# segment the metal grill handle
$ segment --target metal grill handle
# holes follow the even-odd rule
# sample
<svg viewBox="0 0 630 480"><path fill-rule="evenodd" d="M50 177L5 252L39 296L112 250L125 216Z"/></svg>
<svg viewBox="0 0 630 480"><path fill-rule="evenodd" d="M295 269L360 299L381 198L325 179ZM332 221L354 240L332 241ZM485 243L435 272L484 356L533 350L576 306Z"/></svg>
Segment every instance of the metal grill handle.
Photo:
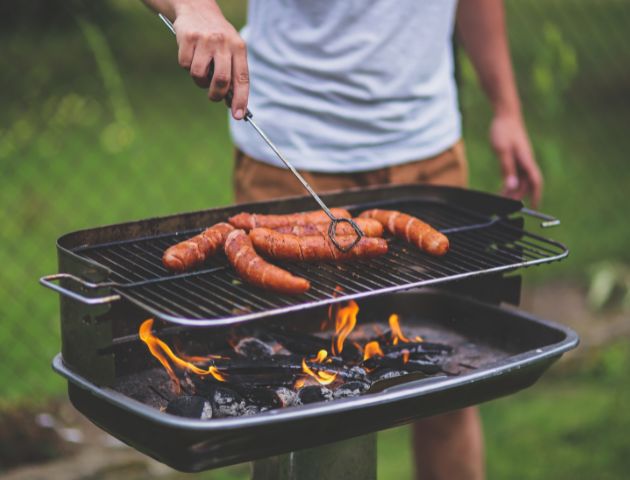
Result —
<svg viewBox="0 0 630 480"><path fill-rule="evenodd" d="M70 274L64 273L57 273L59 274L48 275L40 278L39 281L43 286L82 303L89 305L99 305L112 303L121 299L120 295L116 294L99 297L87 297L58 285L52 282L63 279L71 280L88 289L96 289L111 286L111 283L92 283Z"/></svg>
<svg viewBox="0 0 630 480"><path fill-rule="evenodd" d="M547 228L557 226L561 224L560 220L550 215L524 207L521 210L521 212L529 216L542 220L541 224L540 224L542 228Z"/></svg>

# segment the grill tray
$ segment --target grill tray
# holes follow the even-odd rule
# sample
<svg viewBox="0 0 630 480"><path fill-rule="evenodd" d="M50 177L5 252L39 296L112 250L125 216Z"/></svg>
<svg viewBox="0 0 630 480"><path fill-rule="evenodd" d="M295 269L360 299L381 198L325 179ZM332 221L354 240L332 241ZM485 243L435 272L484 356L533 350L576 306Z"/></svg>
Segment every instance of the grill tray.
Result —
<svg viewBox="0 0 630 480"><path fill-rule="evenodd" d="M100 387L69 368L59 354L53 362L54 369L68 380L69 396L75 407L99 426L133 447L179 470L196 471L227 465L325 444L407 423L416 419L475 404L510 394L533 384L546 369L565 352L575 347L579 341L577 335L567 327L539 319L520 311L493 306L455 295L428 291L413 291L361 300L361 319L385 321L392 311L399 313L407 326L433 325L468 339L480 353L478 368L453 377L436 377L404 383L380 392L347 399L270 411L248 417L214 419L207 421L188 419L167 414L130 398L112 388ZM303 313L317 319L326 314L325 308Z"/></svg>
<svg viewBox="0 0 630 480"><path fill-rule="evenodd" d="M289 296L267 292L241 282L222 254L218 255L200 270L174 276L161 265L161 256L167 247L199 232L210 224L225 220L236 212L282 213L314 208L308 197L249 204L78 232L64 236L58 242L60 258L68 256L88 267L82 278L100 271L99 278L108 280L93 287L103 287L135 304L154 316L173 323L190 326L223 326L283 313L316 307L336 302L449 281L558 260L569 253L564 245L524 231L522 218L509 219L507 215L521 211L522 203L495 196L461 189L412 185L366 189L324 195L325 201L331 206L345 206L355 214L373 207L396 209L422 218L448 235L451 242L451 250L445 257L434 258L396 238L389 240L390 252L381 258L344 264L325 263L303 264L276 262L282 267L311 281L311 291L299 296ZM65 282L64 289L69 290L72 286Z"/></svg>

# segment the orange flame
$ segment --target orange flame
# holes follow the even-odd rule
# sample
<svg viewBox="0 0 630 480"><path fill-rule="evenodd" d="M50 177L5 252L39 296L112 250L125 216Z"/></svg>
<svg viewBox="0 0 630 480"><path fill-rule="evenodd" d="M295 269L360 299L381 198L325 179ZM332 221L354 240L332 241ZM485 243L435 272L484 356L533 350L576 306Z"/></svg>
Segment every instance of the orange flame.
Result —
<svg viewBox="0 0 630 480"><path fill-rule="evenodd" d="M411 340L404 335L400 326L399 320L399 316L395 313L390 315L389 322L390 328L392 332L393 341L392 344L397 345L400 341L404 343L417 342L422 342L423 340L420 336L416 336L414 340Z"/></svg>
<svg viewBox="0 0 630 480"><path fill-rule="evenodd" d="M333 317L333 311L336 314L338 308L338 304L330 304L327 311L327 317L323 319L320 325L320 331L326 331L332 323ZM343 288L337 284L332 293L332 297L335 298L341 293L343 292Z"/></svg>
<svg viewBox="0 0 630 480"><path fill-rule="evenodd" d="M363 358L364 361L374 356L385 356L378 342L376 341L370 341L365 346Z"/></svg>
<svg viewBox="0 0 630 480"><path fill-rule="evenodd" d="M183 352L177 351L177 356L186 361L192 363L207 363L212 360L219 359L224 359L229 358L219 355L214 355L210 354L205 356L191 356L187 355Z"/></svg>
<svg viewBox="0 0 630 480"><path fill-rule="evenodd" d="M202 369L187 361L177 356L167 344L155 336L152 331L154 321L152 318L144 321L141 325L139 331L140 339L146 344L153 356L157 358L166 370L173 383L175 391L178 395L181 391L181 387L179 381L170 364L169 359L178 367L190 370L194 373L202 376L211 375L217 380L222 382L226 381L226 377L215 366L211 366L206 370ZM194 358L202 358L204 357L191 357ZM207 361L205 358L202 360Z"/></svg>
<svg viewBox="0 0 630 480"><path fill-rule="evenodd" d="M402 356L403 364L407 364L409 360L410 356L410 354L409 350L405 349L403 350L402 351Z"/></svg>
<svg viewBox="0 0 630 480"><path fill-rule="evenodd" d="M331 349L333 354L336 355L340 354L343 350L344 341L356 326L359 307L357 303L351 300L347 305L339 309L336 315L336 323L335 328L336 332L333 338Z"/></svg>
<svg viewBox="0 0 630 480"><path fill-rule="evenodd" d="M309 367L306 361L306 357L302 359L302 370L317 381L320 385L330 385L336 378L338 374L320 370L315 371ZM318 353L316 357L310 360L311 362L322 363L325 361L328 356L328 352L322 348ZM299 379L295 384L295 388L301 388L305 383L305 379Z"/></svg>

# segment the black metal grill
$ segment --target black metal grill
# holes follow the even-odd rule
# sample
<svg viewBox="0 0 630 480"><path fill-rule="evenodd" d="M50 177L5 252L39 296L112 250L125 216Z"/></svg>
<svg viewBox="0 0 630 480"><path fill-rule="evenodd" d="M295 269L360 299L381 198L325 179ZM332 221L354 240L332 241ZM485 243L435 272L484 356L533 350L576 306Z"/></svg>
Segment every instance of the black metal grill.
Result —
<svg viewBox="0 0 630 480"><path fill-rule="evenodd" d="M324 263L310 264L278 263L284 268L311 281L312 287L307 293L294 297L267 292L242 283L222 254L212 258L202 270L174 276L162 266L161 257L167 247L199 232L201 228L177 233L78 248L73 251L109 269L112 289L157 317L175 323L194 326L216 326L230 324L274 314L305 309L345 300L459 279L481 274L508 270L561 259L567 255L567 249L561 244L524 231L520 219L512 220L503 217L485 215L443 202L420 199L401 199L351 207L354 213L377 206L399 210L420 217L448 235L451 242L451 250L445 257L435 258L396 238L389 239L389 253L381 258L344 264Z"/></svg>

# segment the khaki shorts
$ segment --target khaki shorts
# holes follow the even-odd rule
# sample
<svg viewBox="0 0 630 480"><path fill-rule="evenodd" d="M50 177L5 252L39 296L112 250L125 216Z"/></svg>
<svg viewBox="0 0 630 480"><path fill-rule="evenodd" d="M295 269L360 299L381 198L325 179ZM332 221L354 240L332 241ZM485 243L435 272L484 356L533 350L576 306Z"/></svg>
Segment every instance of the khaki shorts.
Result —
<svg viewBox="0 0 630 480"><path fill-rule="evenodd" d="M305 171L300 172L317 193L334 190L382 184L423 183L427 184L466 187L468 180L468 168L463 141L459 140L455 145L443 152L430 158L375 170L350 173L324 173ZM306 191L289 170L269 165L254 159L237 149L235 153L234 186L236 203L259 201L297 195L307 195Z"/></svg>

